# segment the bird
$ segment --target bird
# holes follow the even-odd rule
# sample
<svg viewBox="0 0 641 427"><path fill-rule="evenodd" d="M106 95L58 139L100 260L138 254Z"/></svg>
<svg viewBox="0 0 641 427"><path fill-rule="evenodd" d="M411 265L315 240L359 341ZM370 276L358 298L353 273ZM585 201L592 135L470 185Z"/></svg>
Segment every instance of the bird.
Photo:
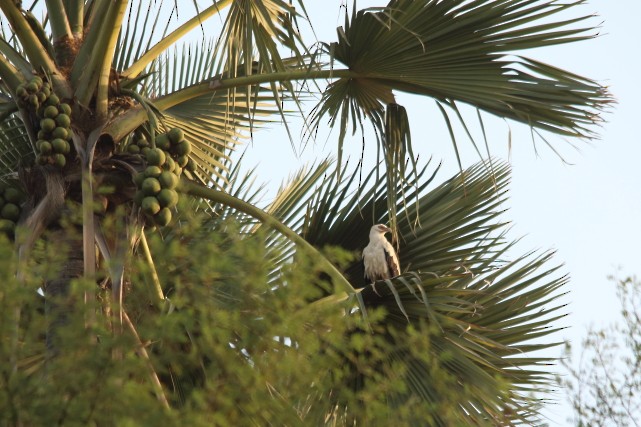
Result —
<svg viewBox="0 0 641 427"><path fill-rule="evenodd" d="M389 279L400 275L399 261L396 253L392 245L385 237L385 233L392 232L390 228L383 224L377 224L371 227L369 234L369 243L363 250L362 255L362 259L364 267L364 277L369 285L378 280Z"/></svg>

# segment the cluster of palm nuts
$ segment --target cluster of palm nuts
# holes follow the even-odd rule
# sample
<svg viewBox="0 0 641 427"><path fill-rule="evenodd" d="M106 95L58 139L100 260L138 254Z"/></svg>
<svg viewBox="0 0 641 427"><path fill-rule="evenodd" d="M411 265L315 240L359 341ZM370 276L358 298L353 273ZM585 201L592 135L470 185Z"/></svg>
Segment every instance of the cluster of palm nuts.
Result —
<svg viewBox="0 0 641 427"><path fill-rule="evenodd" d="M38 153L36 160L39 165L53 165L62 169L66 164L71 151L71 108L69 104L60 102L59 97L53 92L50 83L35 75L28 83L19 85L16 90L19 106L33 111L39 121L36 146Z"/></svg>
<svg viewBox="0 0 641 427"><path fill-rule="evenodd" d="M14 186L2 183L0 183L0 232L12 237L15 229L16 224L19 219L21 212L21 203L24 201L25 197L24 193L18 188Z"/></svg>
<svg viewBox="0 0 641 427"><path fill-rule="evenodd" d="M178 194L176 190L180 176L190 160L188 156L191 151L191 145L184 137L182 130L178 128L172 128L169 132L156 135L154 149L142 134L134 134L133 141L127 148L128 153L140 153L146 161L146 168L134 177L134 181L138 189L134 199L135 203L140 206L144 214L157 226L166 226L171 221L172 215L171 208L175 207L178 201Z"/></svg>

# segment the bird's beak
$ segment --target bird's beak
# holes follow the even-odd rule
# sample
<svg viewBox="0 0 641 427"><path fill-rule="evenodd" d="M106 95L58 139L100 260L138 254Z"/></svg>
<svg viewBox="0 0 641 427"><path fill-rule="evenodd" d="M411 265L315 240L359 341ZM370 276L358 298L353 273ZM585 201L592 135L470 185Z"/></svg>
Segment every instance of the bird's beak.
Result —
<svg viewBox="0 0 641 427"><path fill-rule="evenodd" d="M382 226L381 228L384 233L387 233L392 231L391 228L390 228L386 226Z"/></svg>

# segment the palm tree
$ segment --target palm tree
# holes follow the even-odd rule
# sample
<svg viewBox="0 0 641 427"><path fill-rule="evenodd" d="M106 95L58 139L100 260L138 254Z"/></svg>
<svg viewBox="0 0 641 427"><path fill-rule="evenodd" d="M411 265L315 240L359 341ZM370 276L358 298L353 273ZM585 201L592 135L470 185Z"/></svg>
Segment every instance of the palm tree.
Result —
<svg viewBox="0 0 641 427"><path fill-rule="evenodd" d="M445 117L460 117L459 104L531 126L534 131L590 139L601 110L611 101L604 87L588 79L520 55L522 50L583 40L595 36L585 17L552 19L584 1L490 0L468 1L398 0L378 8L350 11L334 42L307 47L297 27L307 16L304 2L220 0L160 34L156 24L178 12L178 4L113 0L50 0L42 7L44 20L35 19L34 5L0 0L0 9L11 30L0 39L1 116L0 153L3 185L2 228L15 238L21 278L35 244L43 237L69 248L61 273L43 286L47 297L67 294L71 279L82 277L108 288L114 309L114 334L123 328L136 329L126 309L127 259L133 252L152 262L147 237L157 231L168 237L177 226L177 193L195 198L199 210L204 202L212 220L232 215L255 219L268 228L268 244L280 252L274 263L292 259L298 253L317 256L333 287L323 288L314 304L338 304L365 318L373 306L387 308L386 323L398 333L427 319L438 331L432 340L433 349L452 355L445 365L460 395L457 416L478 422L530 420L533 401L526 393L547 382L547 375L531 367L548 361L522 355L550 344L525 345L524 340L548 335L556 306L529 313L553 300L563 278L540 284L546 273L535 273L550 256L501 264L506 248L495 219L509 172L504 165L472 167L428 193L432 181L414 158L406 110L396 102L395 92L415 93L435 102ZM233 192L230 182L239 177L228 172L234 145L276 114L286 120L285 100L301 108L307 93L314 93L314 82L329 82L306 125L311 133L325 121L339 128L337 164L321 163L315 170L299 175L263 210L243 191ZM388 222L393 226L405 274L375 286L363 286L356 262L339 269L318 251L328 244L353 252L365 245L366 231L373 222ZM375 128L385 170L373 172L362 182L344 166L340 155L349 128L367 122ZM407 393L390 397L391 405L417 397L429 403L443 391L431 388L427 365L402 346L396 334L385 335L395 348L388 359L406 363ZM209 25L208 19L218 16L223 21L218 35L201 43L170 49L186 33ZM47 339L51 356L56 353L56 330L77 307L49 305L51 320ZM62 231L77 207L79 235ZM119 233L105 235L103 225L116 218L124 225ZM164 286L153 273L158 307L166 300ZM354 372L348 386L357 389L365 380L362 373ZM87 289L84 303L92 305L99 289ZM159 399L169 406L161 381L155 377ZM251 235L264 227L249 223L243 230ZM87 327L96 323L95 312L88 310ZM435 415L435 424L448 423ZM508 393L499 390L506 380ZM108 265L106 277L98 270Z"/></svg>

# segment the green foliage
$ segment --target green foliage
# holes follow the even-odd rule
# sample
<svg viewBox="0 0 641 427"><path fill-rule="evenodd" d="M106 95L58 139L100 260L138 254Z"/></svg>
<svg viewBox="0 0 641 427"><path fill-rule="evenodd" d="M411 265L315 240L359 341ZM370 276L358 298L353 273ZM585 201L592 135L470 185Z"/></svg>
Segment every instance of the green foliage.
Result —
<svg viewBox="0 0 641 427"><path fill-rule="evenodd" d="M152 308L146 282L150 266L140 257L131 258L131 274L127 280L131 290L124 307L125 316L135 324L136 335L115 317L99 317L93 328L84 328L90 312L96 309L118 311L118 307L110 306L108 294L102 294L100 307L82 304L84 293L95 285L86 281L74 280L68 294L52 299L59 306L69 306L65 325L57 329L56 355L47 354L43 340L48 322L44 300L35 291L47 276L56 276L56 270L36 269L20 283L15 277L16 261L6 240L0 247L3 286L1 290L0 357L7 362L0 365L0 424L5 425L202 425L344 425L360 419L367 425L385 425L390 421L428 420L436 414L453 412L461 395L445 395L429 405L411 400L400 406L390 406L386 396L405 392L403 363L383 364L390 349L384 334L399 333L378 322L385 317L382 310L371 310L368 325L359 316L346 317L343 309L335 305L308 305L309 300L320 296L314 283L319 280L320 267L315 259L298 256L296 264L280 270L277 278L269 274L273 267L262 233L249 236L239 233L234 221L225 223L226 231L204 238L197 222L190 222L164 240L155 233L148 241L155 258L168 267L159 274L169 301L163 311ZM408 326L405 347L432 367L435 383L454 381L441 366L446 359L426 359L430 341L425 339L428 325ZM39 261L50 268L61 261L59 245L43 245ZM344 380L356 371L368 372L367 380L357 389L343 388ZM154 386L156 375L162 385L162 393ZM16 308L24 314L17 322Z"/></svg>
<svg viewBox="0 0 641 427"><path fill-rule="evenodd" d="M599 329L590 328L580 347L580 357L578 361L572 354L572 347L567 343L566 357L562 362L568 374L558 380L566 388L569 399L574 409L575 424L579 426L622 426L637 425L641 416L641 281L635 277L628 277L623 279L610 279L616 283L618 297L621 304L621 312L622 320L605 328Z"/></svg>

